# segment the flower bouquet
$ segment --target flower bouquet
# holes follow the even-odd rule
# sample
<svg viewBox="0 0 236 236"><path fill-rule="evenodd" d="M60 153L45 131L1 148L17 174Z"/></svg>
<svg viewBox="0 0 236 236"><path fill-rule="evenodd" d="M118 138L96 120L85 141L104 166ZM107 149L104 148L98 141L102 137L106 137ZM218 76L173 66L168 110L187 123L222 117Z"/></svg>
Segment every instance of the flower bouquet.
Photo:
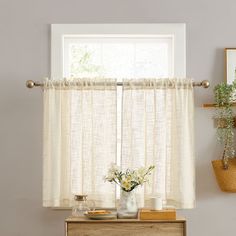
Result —
<svg viewBox="0 0 236 236"><path fill-rule="evenodd" d="M121 171L117 165L113 164L112 164L111 168L108 170L108 174L105 178L106 181L117 184L119 187L120 185L121 192L119 205L117 210L118 212L118 217L121 218L136 218L138 209L137 206L135 195L133 191L135 189L139 186L141 186L145 183L149 181L149 178L153 169L155 168L155 166L143 167L133 170L128 169L124 171Z"/></svg>

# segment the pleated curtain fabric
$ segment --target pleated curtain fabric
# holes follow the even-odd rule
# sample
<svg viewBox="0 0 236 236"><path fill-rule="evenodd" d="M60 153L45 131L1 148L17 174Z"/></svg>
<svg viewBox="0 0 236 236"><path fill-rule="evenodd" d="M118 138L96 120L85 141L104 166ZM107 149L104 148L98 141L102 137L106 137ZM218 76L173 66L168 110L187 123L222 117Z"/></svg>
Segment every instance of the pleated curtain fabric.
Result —
<svg viewBox="0 0 236 236"><path fill-rule="evenodd" d="M143 166L155 165L156 168L150 182L137 190L137 194L140 207L145 205L148 206L150 197L157 195L161 195L165 205L175 206L177 208L193 208L195 205L195 180L194 157L194 107L192 79L181 79L135 80L123 80L123 103L122 126L122 150L121 161L122 169L133 168L137 168Z"/></svg>
<svg viewBox="0 0 236 236"><path fill-rule="evenodd" d="M108 183L104 183L103 178L111 164L116 162L117 145L116 141L117 125L117 97L116 80L106 80L102 79L98 80L86 79L74 79L72 80L46 80L44 84L44 128L43 169L43 206L48 207L67 207L73 205L73 198L74 194L88 194L89 199L96 201L96 206L105 207L115 207L115 186Z"/></svg>

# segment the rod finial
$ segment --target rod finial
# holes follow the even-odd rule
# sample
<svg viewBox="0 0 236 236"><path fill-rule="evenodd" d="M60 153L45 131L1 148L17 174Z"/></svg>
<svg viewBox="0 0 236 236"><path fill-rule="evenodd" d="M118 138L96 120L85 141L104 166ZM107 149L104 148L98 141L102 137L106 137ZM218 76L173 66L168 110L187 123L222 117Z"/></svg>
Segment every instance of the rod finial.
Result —
<svg viewBox="0 0 236 236"><path fill-rule="evenodd" d="M208 88L210 85L209 81L208 80L204 80L202 81L202 85L204 88Z"/></svg>
<svg viewBox="0 0 236 236"><path fill-rule="evenodd" d="M36 85L35 84L33 80L27 80L26 83L26 87L31 88L32 88Z"/></svg>

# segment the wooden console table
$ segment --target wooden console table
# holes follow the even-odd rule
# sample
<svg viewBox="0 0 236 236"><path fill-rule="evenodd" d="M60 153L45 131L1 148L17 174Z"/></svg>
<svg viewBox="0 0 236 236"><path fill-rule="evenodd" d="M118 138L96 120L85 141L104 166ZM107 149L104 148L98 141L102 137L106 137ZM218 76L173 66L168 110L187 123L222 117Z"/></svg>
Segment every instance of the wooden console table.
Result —
<svg viewBox="0 0 236 236"><path fill-rule="evenodd" d="M111 220L89 220L81 218L69 218L65 220L65 226L66 236L186 236L186 220L183 218L178 218L175 220L164 220L166 221L158 220L140 220L136 219L128 220L124 219L124 220L119 219Z"/></svg>

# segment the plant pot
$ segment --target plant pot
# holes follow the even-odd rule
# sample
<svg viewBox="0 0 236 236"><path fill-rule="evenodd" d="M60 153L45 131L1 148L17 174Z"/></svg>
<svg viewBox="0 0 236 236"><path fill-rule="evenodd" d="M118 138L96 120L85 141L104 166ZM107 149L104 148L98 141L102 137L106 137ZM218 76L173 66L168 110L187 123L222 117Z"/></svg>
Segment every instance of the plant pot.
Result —
<svg viewBox="0 0 236 236"><path fill-rule="evenodd" d="M233 158L228 160L228 169L224 169L223 163L222 160L214 160L213 159L212 164L217 181L219 186L222 191L227 192L235 193L236 191L236 158Z"/></svg>
<svg viewBox="0 0 236 236"><path fill-rule="evenodd" d="M226 128L227 126L227 122L225 118L214 118L214 127L219 128ZM234 116L233 119L233 128L236 128L236 116Z"/></svg>

